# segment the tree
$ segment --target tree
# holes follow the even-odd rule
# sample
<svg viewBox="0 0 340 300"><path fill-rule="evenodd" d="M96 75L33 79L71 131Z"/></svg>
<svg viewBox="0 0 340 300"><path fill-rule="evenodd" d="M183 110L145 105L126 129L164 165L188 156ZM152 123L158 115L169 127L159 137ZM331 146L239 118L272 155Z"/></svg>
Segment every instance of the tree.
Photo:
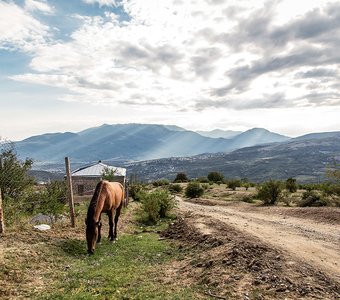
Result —
<svg viewBox="0 0 340 300"><path fill-rule="evenodd" d="M116 177L115 170L115 169L107 167L105 167L102 174L102 178L103 180L114 181Z"/></svg>
<svg viewBox="0 0 340 300"><path fill-rule="evenodd" d="M264 204L269 205L273 205L283 197L283 187L281 182L279 181L269 180L261 185L258 189L258 193L257 197L265 202L264 203Z"/></svg>
<svg viewBox="0 0 340 300"><path fill-rule="evenodd" d="M2 193L3 198L8 197L12 198L16 198L20 197L25 190L30 187L34 184L33 178L28 175L28 172L31 168L33 163L32 159L27 158L23 161L20 161L15 150L15 145L11 142L3 142L2 144L0 140L0 186Z"/></svg>
<svg viewBox="0 0 340 300"><path fill-rule="evenodd" d="M224 178L224 175L218 172L217 172L213 171L215 172L210 172L207 177L209 181L215 182L215 183L219 182L223 182Z"/></svg>
<svg viewBox="0 0 340 300"><path fill-rule="evenodd" d="M292 178L288 178L285 183L285 186L288 191L292 193L296 192L297 190L297 186L296 179Z"/></svg>
<svg viewBox="0 0 340 300"><path fill-rule="evenodd" d="M184 173L177 173L175 180L174 178L174 183L184 182L188 182L188 179L186 174Z"/></svg>
<svg viewBox="0 0 340 300"><path fill-rule="evenodd" d="M44 214L53 215L55 219L64 211L65 204L67 201L67 189L65 181L53 181L46 185L46 190L40 191L39 193L35 193L39 198L39 204L36 210Z"/></svg>
<svg viewBox="0 0 340 300"><path fill-rule="evenodd" d="M185 191L185 195L190 198L196 198L202 196L204 192L204 188L201 186L199 182L190 182L187 187Z"/></svg>
<svg viewBox="0 0 340 300"><path fill-rule="evenodd" d="M232 190L236 190L236 188L241 186L241 181L237 179L232 179L227 182L228 188L231 188Z"/></svg>

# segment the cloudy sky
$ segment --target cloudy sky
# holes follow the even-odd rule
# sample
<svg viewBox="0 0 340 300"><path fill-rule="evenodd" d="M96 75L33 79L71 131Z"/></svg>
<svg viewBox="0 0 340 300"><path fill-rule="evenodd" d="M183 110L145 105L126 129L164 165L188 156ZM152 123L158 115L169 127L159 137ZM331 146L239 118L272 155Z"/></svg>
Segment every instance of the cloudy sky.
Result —
<svg viewBox="0 0 340 300"><path fill-rule="evenodd" d="M246 130L253 127L263 127L276 132L292 136L313 132L340 130L340 1L310 0L306 1L288 0L161 0L0 0L0 136L14 140L48 132L78 131L105 123L143 123L174 124L190 129L210 130L216 128L235 130Z"/></svg>

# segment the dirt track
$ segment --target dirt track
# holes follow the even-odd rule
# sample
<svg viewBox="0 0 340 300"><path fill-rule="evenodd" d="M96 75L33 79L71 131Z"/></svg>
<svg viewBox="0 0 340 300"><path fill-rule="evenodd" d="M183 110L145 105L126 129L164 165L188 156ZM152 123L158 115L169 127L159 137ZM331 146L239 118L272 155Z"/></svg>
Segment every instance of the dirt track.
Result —
<svg viewBox="0 0 340 300"><path fill-rule="evenodd" d="M233 203L229 205L203 205L201 201L197 203L184 201L179 197L179 209L184 212L189 212L196 215L195 220L195 227L204 234L213 234L218 229L206 225L206 216L212 221L217 221L225 224L254 237L259 240L259 242L267 244L286 253L287 257L291 257L310 265L317 271L321 271L340 284L340 229L338 217L339 211L336 211L335 220L331 220L327 223L308 218L301 213L300 217L294 210L295 217L286 213L290 209L282 208L252 207L245 203Z"/></svg>

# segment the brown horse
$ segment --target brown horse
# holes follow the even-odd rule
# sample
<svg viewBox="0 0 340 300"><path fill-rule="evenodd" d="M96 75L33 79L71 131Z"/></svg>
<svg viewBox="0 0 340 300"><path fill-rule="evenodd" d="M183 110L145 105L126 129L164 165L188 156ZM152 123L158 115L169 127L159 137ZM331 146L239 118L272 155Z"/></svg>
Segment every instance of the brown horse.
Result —
<svg viewBox="0 0 340 300"><path fill-rule="evenodd" d="M103 180L98 183L88 209L87 216L85 221L86 225L86 235L88 251L89 254L93 254L95 249L96 243L99 243L101 239L101 213L107 213L109 220L109 237L110 241L114 241L117 237L117 225L118 221L124 201L125 196L124 189L123 185L117 182L111 182ZM115 216L113 215L115 210ZM112 228L114 223L114 229Z"/></svg>

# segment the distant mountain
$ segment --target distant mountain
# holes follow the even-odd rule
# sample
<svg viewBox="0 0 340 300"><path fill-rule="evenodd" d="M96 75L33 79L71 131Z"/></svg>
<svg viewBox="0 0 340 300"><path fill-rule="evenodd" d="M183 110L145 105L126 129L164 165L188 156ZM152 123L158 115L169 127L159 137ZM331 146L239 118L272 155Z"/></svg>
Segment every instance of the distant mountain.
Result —
<svg viewBox="0 0 340 300"><path fill-rule="evenodd" d="M239 149L245 147L269 143L282 142L287 141L291 138L286 136L285 136L275 133L274 133L262 128L255 128L248 130L238 135L233 138L231 143L231 147L235 149Z"/></svg>
<svg viewBox="0 0 340 300"><path fill-rule="evenodd" d="M198 133L203 136L207 137L216 138L224 138L229 139L233 138L238 135L242 133L241 131L223 130L219 129L215 129L211 131L195 131Z"/></svg>
<svg viewBox="0 0 340 300"><path fill-rule="evenodd" d="M335 136L335 137L339 135L339 132L337 131L333 131L335 132L330 132L312 133L308 134L294 138L294 140L302 140L319 139L330 138Z"/></svg>
<svg viewBox="0 0 340 300"><path fill-rule="evenodd" d="M189 177L194 178L207 175L210 171L218 171L223 173L226 178L245 178L257 182L261 182L271 179L286 179L290 177L296 178L300 182L317 182L325 179L325 172L328 166L331 166L334 158L338 161L340 160L340 132L335 132L331 135L327 134L322 138L318 133L315 138L303 139L294 139L284 142L243 148L229 153L205 154L192 157L172 158L135 163L126 164L129 173L138 173L139 178L146 180L151 180L159 178L165 178L174 179L178 172L183 172L187 173Z"/></svg>
<svg viewBox="0 0 340 300"><path fill-rule="evenodd" d="M206 153L229 152L242 147L275 142L281 142L289 138L268 131L264 129L253 129L240 134L231 139L205 137L195 132L189 131L179 127L170 125L128 124L111 125L105 124L104 125L87 129L77 133L50 133L31 137L15 143L18 154L22 157L29 157L41 162L58 162L63 161L65 156L69 156L73 162L87 162L99 160L144 160L170 157L191 156Z"/></svg>

